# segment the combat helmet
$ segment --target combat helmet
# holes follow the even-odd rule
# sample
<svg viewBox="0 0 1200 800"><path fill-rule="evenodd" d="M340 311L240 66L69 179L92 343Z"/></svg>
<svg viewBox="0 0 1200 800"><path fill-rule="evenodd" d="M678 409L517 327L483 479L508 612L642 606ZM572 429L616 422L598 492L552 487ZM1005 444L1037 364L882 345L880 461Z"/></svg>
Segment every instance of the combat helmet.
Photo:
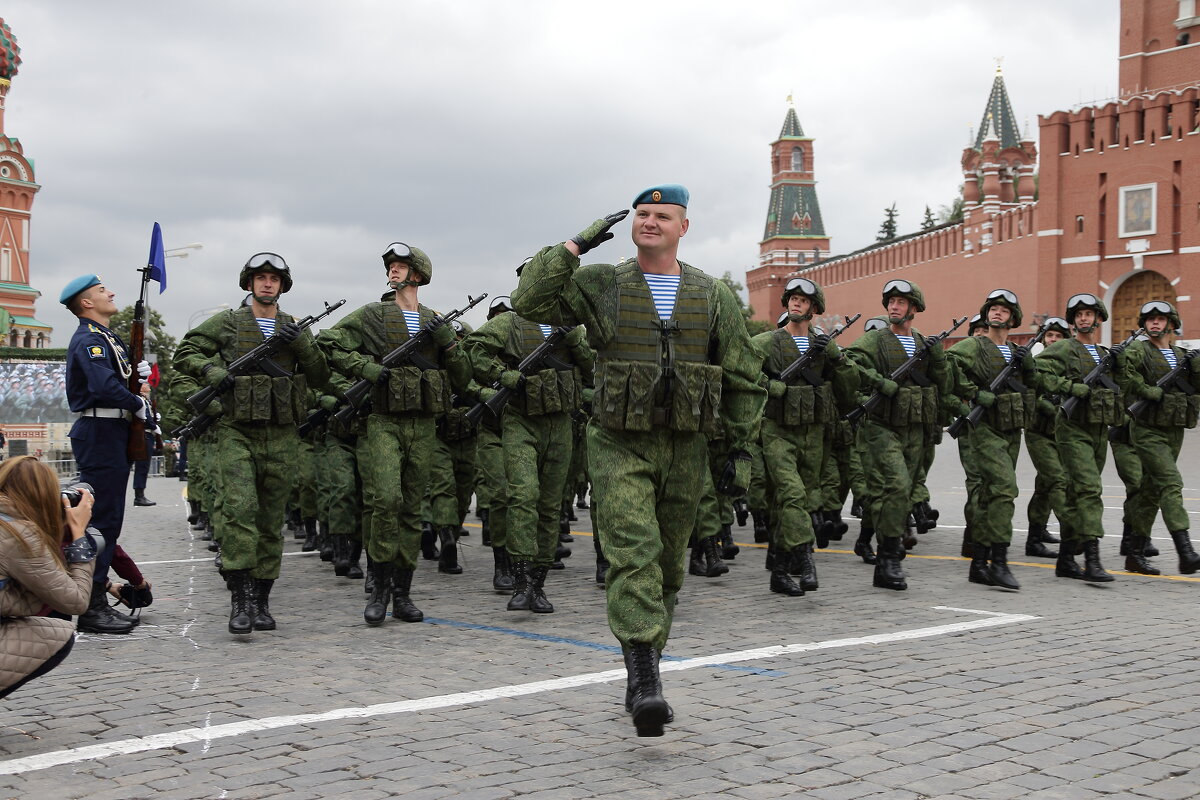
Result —
<svg viewBox="0 0 1200 800"><path fill-rule="evenodd" d="M968 336L973 336L977 330L986 328L988 327L987 323L983 318L983 314L976 314L967 322L968 330Z"/></svg>
<svg viewBox="0 0 1200 800"><path fill-rule="evenodd" d="M882 316L876 316L870 318L864 322L864 332L887 329L889 322L887 318Z"/></svg>
<svg viewBox="0 0 1200 800"><path fill-rule="evenodd" d="M787 308L789 297L795 294L799 294L809 298L812 302L812 314L823 314L825 310L825 297L823 291L819 285L813 281L806 278L797 277L788 281L781 296L781 307Z"/></svg>
<svg viewBox="0 0 1200 800"><path fill-rule="evenodd" d="M1070 324L1061 317L1050 317L1045 320L1044 325L1047 331L1056 330L1061 333L1064 337L1071 337Z"/></svg>
<svg viewBox="0 0 1200 800"><path fill-rule="evenodd" d="M1091 293L1080 293L1072 296L1067 300L1065 318L1073 325L1076 312L1080 310L1090 308L1096 311L1098 318L1101 322L1107 321L1109 317L1107 309L1104 302Z"/></svg>
<svg viewBox="0 0 1200 800"><path fill-rule="evenodd" d="M401 242L392 242L385 250L382 256L385 273L389 271L391 263L398 261L406 262L421 278L415 285L420 286L430 284L432 277L432 266L431 261L426 253L420 249Z"/></svg>
<svg viewBox="0 0 1200 800"><path fill-rule="evenodd" d="M992 327L991 323L987 321L987 314L992 305L1002 305L1010 310L1011 316L1007 323L995 327L1007 326L1009 328L1018 328L1021 324L1023 317L1022 311L1015 293L1007 289L997 289L989 293L980 310L980 315L986 326Z"/></svg>
<svg viewBox="0 0 1200 800"><path fill-rule="evenodd" d="M1177 331L1181 326L1181 320L1176 310L1171 303L1159 300L1154 300L1146 303L1141 307L1137 321L1137 326L1144 329L1149 316L1160 315L1167 317L1170 328Z"/></svg>
<svg viewBox="0 0 1200 800"><path fill-rule="evenodd" d="M511 304L511 298L507 295L501 295L494 298L489 307L488 312L487 319L491 319L499 314L512 311Z"/></svg>
<svg viewBox="0 0 1200 800"><path fill-rule="evenodd" d="M902 279L896 279L887 282L883 288L882 297L882 305L886 308L889 298L895 296L906 298L913 304L916 311L921 312L925 311L926 307L922 292L916 283Z"/></svg>
<svg viewBox="0 0 1200 800"><path fill-rule="evenodd" d="M282 284L281 294L287 292L292 288L293 282L289 268L285 260L277 254L270 252L261 252L250 257L245 264L240 272L239 283L240 288L245 291L252 291L251 282L254 274L260 272L273 272L280 276Z"/></svg>

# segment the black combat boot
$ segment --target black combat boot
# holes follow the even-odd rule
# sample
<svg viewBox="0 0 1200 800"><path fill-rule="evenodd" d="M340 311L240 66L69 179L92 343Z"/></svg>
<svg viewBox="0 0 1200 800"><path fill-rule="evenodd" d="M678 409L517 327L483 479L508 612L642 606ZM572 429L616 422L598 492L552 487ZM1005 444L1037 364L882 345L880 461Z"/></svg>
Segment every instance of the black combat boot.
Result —
<svg viewBox="0 0 1200 800"><path fill-rule="evenodd" d="M599 535L593 532L593 540L596 559L596 571L595 578L597 585L603 587L606 582L606 574L610 564L603 554Z"/></svg>
<svg viewBox="0 0 1200 800"><path fill-rule="evenodd" d="M364 582L364 590L365 594L369 595L373 592L374 582L374 571L373 562L368 552L367 557L367 567L365 571Z"/></svg>
<svg viewBox="0 0 1200 800"><path fill-rule="evenodd" d="M863 507L861 501L856 497L852 500L851 511L851 516L855 518L861 519L863 514Z"/></svg>
<svg viewBox="0 0 1200 800"><path fill-rule="evenodd" d="M364 572L359 563L359 561L362 551L362 540L347 537L346 547L348 548L348 567L345 576L349 579L364 579Z"/></svg>
<svg viewBox="0 0 1200 800"><path fill-rule="evenodd" d="M287 512L285 519L287 530L291 532L295 540L304 539L304 532L299 509L292 509Z"/></svg>
<svg viewBox="0 0 1200 800"><path fill-rule="evenodd" d="M1193 548L1190 540L1189 529L1169 532L1179 557L1179 569L1182 574L1193 574L1200 570L1200 557Z"/></svg>
<svg viewBox="0 0 1200 800"><path fill-rule="evenodd" d="M723 562L722 555L722 549L719 543L718 536L715 535L703 540L700 543L704 550L706 565L706 577L718 577L729 572L729 567Z"/></svg>
<svg viewBox="0 0 1200 800"><path fill-rule="evenodd" d="M320 560L324 562L332 562L334 559L333 536L329 531L327 524L318 522L319 556Z"/></svg>
<svg viewBox="0 0 1200 800"><path fill-rule="evenodd" d="M1035 526L1031 522L1025 545L1025 555L1029 557L1052 558L1057 558L1058 552L1050 549L1046 547L1045 540L1035 529L1035 527L1040 527L1042 532L1045 532L1045 526Z"/></svg>
<svg viewBox="0 0 1200 800"><path fill-rule="evenodd" d="M905 531L901 539L904 552L914 549L918 545L918 540L915 531L914 523L910 514L906 522ZM902 553L901 558L904 558Z"/></svg>
<svg viewBox="0 0 1200 800"><path fill-rule="evenodd" d="M969 582L985 585L993 585L993 581L989 572L988 564L989 548L984 544L972 543L972 553L968 576Z"/></svg>
<svg viewBox="0 0 1200 800"><path fill-rule="evenodd" d="M571 555L571 549L565 546L561 542L557 544L554 558L556 562L561 562L562 559L569 558ZM564 568L560 565L552 568L559 569Z"/></svg>
<svg viewBox="0 0 1200 800"><path fill-rule="evenodd" d="M477 515L481 521L481 534L483 546L492 546L489 516L489 511L486 507L477 510Z"/></svg>
<svg viewBox="0 0 1200 800"><path fill-rule="evenodd" d="M440 554L438 549L437 542L438 537L429 523L422 523L421 545L422 557L426 560L437 560Z"/></svg>
<svg viewBox="0 0 1200 800"><path fill-rule="evenodd" d="M393 565L393 616L401 621L410 623L421 622L424 618L423 612L413 604L410 595L411 587L414 571Z"/></svg>
<svg viewBox="0 0 1200 800"><path fill-rule="evenodd" d="M578 519L574 512L573 504L568 500L563 506L563 512L566 516L568 522L578 521Z"/></svg>
<svg viewBox="0 0 1200 800"><path fill-rule="evenodd" d="M136 489L134 491L135 496L133 506L155 506L156 502L149 500L146 496L144 490Z"/></svg>
<svg viewBox="0 0 1200 800"><path fill-rule="evenodd" d="M305 534L304 540L301 548L302 552L311 552L317 549L317 537L318 533L317 526L317 520L314 518L304 518L302 522Z"/></svg>
<svg viewBox="0 0 1200 800"><path fill-rule="evenodd" d="M819 549L825 549L829 546L831 525L826 521L820 512L813 512L810 514L811 524L814 532L816 547Z"/></svg>
<svg viewBox="0 0 1200 800"><path fill-rule="evenodd" d="M77 619L77 630L81 632L103 634L126 634L131 632L136 625L133 618L114 612L108 604L106 599L107 595L105 584L93 581L88 609Z"/></svg>
<svg viewBox="0 0 1200 800"><path fill-rule="evenodd" d="M812 543L800 545L793 549L791 555L791 574L798 576L800 584L806 593L818 590L819 586L816 567L812 549Z"/></svg>
<svg viewBox="0 0 1200 800"><path fill-rule="evenodd" d="M570 522L567 513L564 511L560 511L559 530L559 542L566 542L573 541L573 539L570 535Z"/></svg>
<svg viewBox="0 0 1200 800"><path fill-rule="evenodd" d="M349 544L350 536L343 534L332 534L331 538L333 546L333 562L335 576L342 577L346 576L349 570Z"/></svg>
<svg viewBox="0 0 1200 800"><path fill-rule="evenodd" d="M1148 558L1159 556L1160 552L1151 539L1147 538L1144 547L1144 555Z"/></svg>
<svg viewBox="0 0 1200 800"><path fill-rule="evenodd" d="M777 552L770 578L769 587L772 592L793 596L803 596L805 592L804 588L792 578L788 571L788 559Z"/></svg>
<svg viewBox="0 0 1200 800"><path fill-rule="evenodd" d="M1128 556L1131 550L1131 541L1133 537L1131 524L1126 521L1123 525L1122 535L1119 547L1119 556Z"/></svg>
<svg viewBox="0 0 1200 800"><path fill-rule="evenodd" d="M1074 557L1077 542L1072 539L1064 539L1061 543L1055 569L1055 576L1076 579L1082 579L1083 573Z"/></svg>
<svg viewBox="0 0 1200 800"><path fill-rule="evenodd" d="M991 560L987 567L987 571L993 585L1006 590L1015 591L1019 590L1020 586L1008 567L1007 558L1008 544L992 544L990 551Z"/></svg>
<svg viewBox="0 0 1200 800"><path fill-rule="evenodd" d="M1146 559L1144 550L1149 538L1134 537L1131 541L1125 563L1125 571L1135 573L1149 575L1160 575L1161 571L1151 565Z"/></svg>
<svg viewBox="0 0 1200 800"><path fill-rule="evenodd" d="M1115 581L1114 577L1105 571L1100 561L1099 550L1099 539L1091 538L1084 541L1083 550L1085 564L1082 576L1083 581L1100 583Z"/></svg>
<svg viewBox="0 0 1200 800"><path fill-rule="evenodd" d="M255 582L249 570L236 570L225 573L226 582L231 594L231 611L228 623L228 632L237 635L249 635L252 631L256 615L255 602Z"/></svg>
<svg viewBox="0 0 1200 800"><path fill-rule="evenodd" d="M922 503L913 503L910 514L917 533L923 534L937 525L936 523L927 519Z"/></svg>
<svg viewBox="0 0 1200 800"><path fill-rule="evenodd" d="M586 495L587 495L587 491L586 486L578 492L576 500L576 508L580 510L585 510L589 508Z"/></svg>
<svg viewBox="0 0 1200 800"><path fill-rule="evenodd" d="M722 525L718 535L721 547L721 556L723 560L730 561L734 559L740 551L739 546L734 543L732 535L732 525L727 523Z"/></svg>
<svg viewBox="0 0 1200 800"><path fill-rule="evenodd" d="M773 571L777 557L774 543L769 542L767 547L765 560L764 563L764 568L768 571Z"/></svg>
<svg viewBox="0 0 1200 800"><path fill-rule="evenodd" d="M754 535L754 543L765 543L769 540L767 513L766 509L751 509L750 514L753 521Z"/></svg>
<svg viewBox="0 0 1200 800"><path fill-rule="evenodd" d="M668 720L670 709L663 695L659 670L659 653L649 644L641 643L631 645L629 653L628 666L629 678L633 686L633 697L630 705L632 718L639 737L659 737L663 735L663 726Z"/></svg>
<svg viewBox="0 0 1200 800"><path fill-rule="evenodd" d="M370 626L377 626L382 624L386 618L388 605L391 594L393 575L392 564L388 563L370 562L369 567L370 572L369 591L364 612L364 620Z"/></svg>
<svg viewBox="0 0 1200 800"><path fill-rule="evenodd" d="M198 522L201 532L198 538L202 541L212 542L214 539L214 532L210 516L206 513L202 511ZM217 548L210 546L209 549L213 550Z"/></svg>
<svg viewBox="0 0 1200 800"><path fill-rule="evenodd" d="M693 575L706 577L708 573L707 564L703 545L697 542L690 547L689 570L689 574Z"/></svg>
<svg viewBox="0 0 1200 800"><path fill-rule="evenodd" d="M200 537L201 540L209 540L210 536L210 522L208 513L201 509L198 514L197 520L192 526L193 529L205 532Z"/></svg>
<svg viewBox="0 0 1200 800"><path fill-rule="evenodd" d="M1040 542L1046 544L1055 544L1060 543L1060 539L1049 532L1045 524L1041 523L1031 523L1029 525L1029 533Z"/></svg>
<svg viewBox="0 0 1200 800"><path fill-rule="evenodd" d="M255 613L253 623L253 629L257 631L270 631L276 629L276 622L269 610L269 597L275 581L268 579L254 579L255 597Z"/></svg>
<svg viewBox="0 0 1200 800"><path fill-rule="evenodd" d="M457 543L454 526L441 526L437 531L441 549L438 566L438 572L450 574L461 574L463 570L458 564L457 551Z"/></svg>
<svg viewBox="0 0 1200 800"><path fill-rule="evenodd" d="M196 524L199 518L200 512L199 502L192 500L188 500L189 513L186 519L192 529L197 529Z"/></svg>
<svg viewBox="0 0 1200 800"><path fill-rule="evenodd" d="M873 581L875 587L901 591L907 589L906 577L900 564L903 554L902 545L900 539L894 538L887 538L880 541Z"/></svg>
<svg viewBox="0 0 1200 800"><path fill-rule="evenodd" d="M863 526L853 548L855 554L862 558L864 563L873 565L877 563L877 557L871 542L876 532L871 528Z"/></svg>
<svg viewBox="0 0 1200 800"><path fill-rule="evenodd" d="M841 513L841 508L825 510L825 517L828 523L832 526L830 531L829 538L832 541L841 541L848 530L848 525L843 519Z"/></svg>
<svg viewBox="0 0 1200 800"><path fill-rule="evenodd" d="M750 512L749 507L744 497L740 497L733 500L733 507L738 527L745 527L750 516Z"/></svg>
<svg viewBox="0 0 1200 800"><path fill-rule="evenodd" d="M532 595L530 584L530 575L532 568L531 562L525 561L517 561L512 563L513 587L513 593L505 609L513 612L519 610L526 611L530 610Z"/></svg>
<svg viewBox="0 0 1200 800"><path fill-rule="evenodd" d="M507 552L504 548L493 547L494 563L493 589L499 593L511 593L514 587L511 565Z"/></svg>
<svg viewBox="0 0 1200 800"><path fill-rule="evenodd" d="M547 598L544 590L544 586L548 570L548 566L535 566L530 570L529 589L529 609L535 613L553 613L554 607Z"/></svg>
<svg viewBox="0 0 1200 800"><path fill-rule="evenodd" d="M630 655L628 649L623 649L623 657L627 673L627 682L624 703L626 713L632 713L636 684L636 676L633 671L630 664ZM669 724L674 722L674 716L673 711L668 703L665 722ZM661 652L658 653L661 660Z"/></svg>

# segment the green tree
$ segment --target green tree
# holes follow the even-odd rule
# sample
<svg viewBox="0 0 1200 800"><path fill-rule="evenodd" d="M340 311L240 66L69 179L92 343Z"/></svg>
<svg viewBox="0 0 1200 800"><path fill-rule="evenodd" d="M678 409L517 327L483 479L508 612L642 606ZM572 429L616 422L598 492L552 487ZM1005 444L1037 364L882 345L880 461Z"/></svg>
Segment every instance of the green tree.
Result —
<svg viewBox="0 0 1200 800"><path fill-rule="evenodd" d="M744 286L734 280L731 271L726 271L720 278L730 289L735 298L746 325L748 332L752 336L770 328L770 324L760 320L752 320L753 310L740 294L744 291Z"/></svg>
<svg viewBox="0 0 1200 800"><path fill-rule="evenodd" d="M921 228L924 231L928 231L935 227L938 224L932 214L930 207L927 204L925 208L925 213Z"/></svg>
<svg viewBox="0 0 1200 800"><path fill-rule="evenodd" d="M178 341L166 332L165 321L157 310L149 309L147 313L145 336L147 350L156 354L160 371L168 368ZM130 340L130 329L134 312L134 305L129 305L117 312L112 318L109 326L127 345Z"/></svg>
<svg viewBox="0 0 1200 800"><path fill-rule="evenodd" d="M963 221L964 215L963 184L960 184L958 194L953 202L949 205L944 205L940 206L938 214L938 222L943 224L948 223L958 223Z"/></svg>
<svg viewBox="0 0 1200 800"><path fill-rule="evenodd" d="M877 239L878 242L885 242L890 241L896 238L897 230L897 217L898 213L895 202L891 207L885 210L885 219L882 224Z"/></svg>

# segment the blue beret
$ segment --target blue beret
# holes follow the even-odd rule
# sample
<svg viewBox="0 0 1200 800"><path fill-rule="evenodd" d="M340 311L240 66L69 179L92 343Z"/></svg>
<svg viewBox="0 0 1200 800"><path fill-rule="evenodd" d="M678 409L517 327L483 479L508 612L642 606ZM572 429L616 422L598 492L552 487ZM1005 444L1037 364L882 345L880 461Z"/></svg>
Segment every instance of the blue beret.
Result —
<svg viewBox="0 0 1200 800"><path fill-rule="evenodd" d="M647 203L660 204L675 204L687 208L690 196L688 191L684 186L677 184L664 184L646 189L635 198L632 205L635 209L638 205Z"/></svg>
<svg viewBox="0 0 1200 800"><path fill-rule="evenodd" d="M78 277L67 284L62 291L60 298L60 303L65 305L73 298L80 293L89 288L96 285L102 284L102 280L95 274L91 274Z"/></svg>

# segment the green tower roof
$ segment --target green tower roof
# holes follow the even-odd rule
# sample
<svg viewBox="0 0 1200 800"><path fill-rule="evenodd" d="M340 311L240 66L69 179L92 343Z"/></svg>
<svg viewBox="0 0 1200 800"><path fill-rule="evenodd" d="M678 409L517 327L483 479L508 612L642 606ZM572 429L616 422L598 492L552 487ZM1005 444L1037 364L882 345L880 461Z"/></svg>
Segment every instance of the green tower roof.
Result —
<svg viewBox="0 0 1200 800"><path fill-rule="evenodd" d="M1013 112L1002 75L998 68L994 81L978 130L974 144L974 149L981 150L983 141L987 138L990 130L994 127L999 140L1001 149L1020 146L1021 139L1014 112Z"/></svg>

